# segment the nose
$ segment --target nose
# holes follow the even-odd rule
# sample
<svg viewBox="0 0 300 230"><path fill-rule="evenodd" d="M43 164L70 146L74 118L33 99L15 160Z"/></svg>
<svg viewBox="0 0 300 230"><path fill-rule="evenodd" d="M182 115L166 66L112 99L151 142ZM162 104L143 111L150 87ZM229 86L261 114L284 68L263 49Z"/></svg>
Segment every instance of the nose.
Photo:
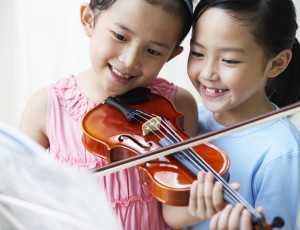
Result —
<svg viewBox="0 0 300 230"><path fill-rule="evenodd" d="M204 64L203 62L203 67L200 75L202 79L204 79L210 81L214 81L218 80L217 65L215 60L207 60Z"/></svg>
<svg viewBox="0 0 300 230"><path fill-rule="evenodd" d="M119 60L128 71L131 71L135 69L139 68L140 64L139 49L139 47L133 45L128 47L127 47L123 49L119 57Z"/></svg>

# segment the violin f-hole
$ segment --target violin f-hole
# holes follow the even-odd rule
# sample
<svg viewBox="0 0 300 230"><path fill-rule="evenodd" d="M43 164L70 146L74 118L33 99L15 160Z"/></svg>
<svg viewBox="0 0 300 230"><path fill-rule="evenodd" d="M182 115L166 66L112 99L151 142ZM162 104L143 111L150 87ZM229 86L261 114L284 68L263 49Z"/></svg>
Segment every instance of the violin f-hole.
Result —
<svg viewBox="0 0 300 230"><path fill-rule="evenodd" d="M137 140L137 139L132 137L129 135L120 135L118 138L118 139L120 142L131 141L137 145L139 147L143 149L145 149L150 150L152 146L153 146L151 142L144 142L144 144L138 141Z"/></svg>
<svg viewBox="0 0 300 230"><path fill-rule="evenodd" d="M150 142L146 142L142 143L136 140L136 138L132 137L129 135L123 135L125 134L118 136L118 138L117 138L120 143L124 143L125 142L131 146L131 148L127 148L116 146L110 150L110 155L109 157L111 162L113 162L128 158L128 157L133 156L146 151L150 151L153 146L154 145Z"/></svg>

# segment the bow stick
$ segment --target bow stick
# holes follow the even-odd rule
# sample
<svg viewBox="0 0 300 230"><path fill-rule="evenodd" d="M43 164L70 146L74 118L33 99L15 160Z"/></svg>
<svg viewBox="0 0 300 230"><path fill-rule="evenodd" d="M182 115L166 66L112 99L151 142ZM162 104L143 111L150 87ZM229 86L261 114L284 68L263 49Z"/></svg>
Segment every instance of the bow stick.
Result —
<svg viewBox="0 0 300 230"><path fill-rule="evenodd" d="M103 176L112 173L128 168L145 163L146 162L157 159L164 156L190 148L194 146L202 144L230 134L250 127L256 125L260 124L264 122L273 120L294 114L300 110L300 102L298 102L274 111L258 116L228 127L221 130L211 132L188 139L181 142L164 147L161 148L142 155L139 155L115 162L109 164L92 170L94 174Z"/></svg>

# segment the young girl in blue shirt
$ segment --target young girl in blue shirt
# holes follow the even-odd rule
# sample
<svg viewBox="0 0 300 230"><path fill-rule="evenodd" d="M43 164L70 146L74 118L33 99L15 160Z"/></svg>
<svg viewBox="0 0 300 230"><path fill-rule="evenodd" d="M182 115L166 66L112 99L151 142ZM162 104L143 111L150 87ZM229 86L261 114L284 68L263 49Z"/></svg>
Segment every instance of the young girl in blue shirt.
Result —
<svg viewBox="0 0 300 230"><path fill-rule="evenodd" d="M194 11L195 20L191 42L191 48L188 63L188 75L201 96L203 104L199 111L199 133L219 130L226 127L272 111L299 100L300 96L299 84L300 80L299 44L296 38L297 27L295 8L291 0L201 0ZM231 162L230 174L232 180L240 183L240 194L254 207L263 207L266 220L270 223L275 216L280 216L285 222L284 229L295 229L300 177L300 141L299 132L287 118L281 118L261 124L216 140L212 142L228 154ZM250 213L240 205L233 206L229 205L210 220L210 229L252 229ZM197 224L193 229L207 229L201 224Z"/></svg>

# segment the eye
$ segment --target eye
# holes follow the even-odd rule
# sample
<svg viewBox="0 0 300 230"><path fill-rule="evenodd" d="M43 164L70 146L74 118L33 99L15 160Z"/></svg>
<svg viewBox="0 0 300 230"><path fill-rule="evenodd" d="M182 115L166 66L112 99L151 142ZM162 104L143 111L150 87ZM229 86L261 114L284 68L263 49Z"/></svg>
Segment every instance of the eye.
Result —
<svg viewBox="0 0 300 230"><path fill-rule="evenodd" d="M111 31L115 39L119 41L123 41L122 42L127 40L125 36L119 33L112 31Z"/></svg>
<svg viewBox="0 0 300 230"><path fill-rule="evenodd" d="M228 64L234 65L232 64L237 64L241 63L241 61L230 59L223 59L222 61Z"/></svg>
<svg viewBox="0 0 300 230"><path fill-rule="evenodd" d="M194 51L190 51L190 55L191 55L198 58L201 57L205 56L200 52Z"/></svg>
<svg viewBox="0 0 300 230"><path fill-rule="evenodd" d="M154 56L160 56L161 54L161 52L155 50L150 48L148 48L147 51L148 53Z"/></svg>

